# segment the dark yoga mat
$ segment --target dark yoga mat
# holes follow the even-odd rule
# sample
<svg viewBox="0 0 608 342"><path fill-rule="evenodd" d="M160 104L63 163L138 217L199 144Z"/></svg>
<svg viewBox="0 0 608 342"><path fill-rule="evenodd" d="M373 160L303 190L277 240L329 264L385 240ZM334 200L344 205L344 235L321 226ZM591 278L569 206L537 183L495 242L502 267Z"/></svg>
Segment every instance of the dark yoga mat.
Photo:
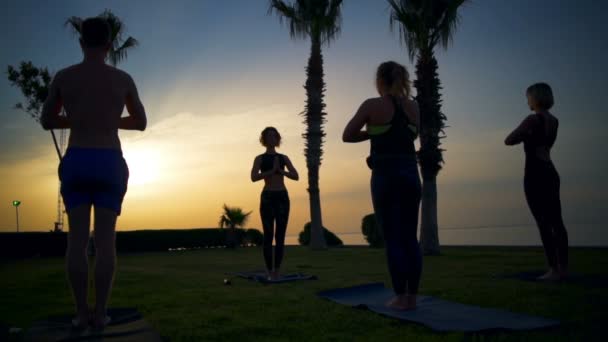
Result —
<svg viewBox="0 0 608 342"><path fill-rule="evenodd" d="M604 275L587 275L572 273L574 274L569 274L567 278L557 281L536 280L540 276L542 275L547 271L537 270L525 271L513 273L509 273L494 275L493 278L514 279L540 283L571 284L595 288L608 288L608 276Z"/></svg>
<svg viewBox="0 0 608 342"><path fill-rule="evenodd" d="M284 274L280 276L280 279L276 280L268 280L267 276L265 271L254 271L252 272L239 272L231 273L231 275L237 276L243 278L267 284L272 284L289 282L303 280L316 280L317 278L316 276L299 273Z"/></svg>
<svg viewBox="0 0 608 342"><path fill-rule="evenodd" d="M140 313L135 308L114 308L108 310L108 314L111 318L110 324L100 331L95 331L90 328L83 330L77 330L72 328L71 321L74 315L68 315L49 317L48 319L34 322L31 328L26 332L24 341L109 341L113 342L118 341L149 342L162 341L161 337L153 328L149 323L145 321Z"/></svg>
<svg viewBox="0 0 608 342"><path fill-rule="evenodd" d="M386 308L384 304L394 295L392 290L385 288L381 282L346 288L329 290L318 293L320 297L345 305L362 308L366 308L377 313L399 319L419 323L437 331L454 331L471 332L498 329L523 330L551 327L559 324L558 321L500 310L484 308L452 302L428 296L418 296L417 309L410 311L399 311Z"/></svg>

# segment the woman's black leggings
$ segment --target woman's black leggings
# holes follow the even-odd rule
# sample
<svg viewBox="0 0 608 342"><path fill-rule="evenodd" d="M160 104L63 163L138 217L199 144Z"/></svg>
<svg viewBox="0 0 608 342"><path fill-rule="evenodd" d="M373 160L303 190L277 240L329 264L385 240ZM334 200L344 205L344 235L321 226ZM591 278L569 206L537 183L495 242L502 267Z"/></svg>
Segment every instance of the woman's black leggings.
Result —
<svg viewBox="0 0 608 342"><path fill-rule="evenodd" d="M524 188L527 201L530 209L536 221L541 237L548 263L553 269L566 268L568 264L568 237L561 213L560 190L560 179L559 175L551 162L537 161L539 160L529 161L527 159L524 180Z"/></svg>
<svg viewBox="0 0 608 342"><path fill-rule="evenodd" d="M279 269L283 258L284 248L284 243L290 208L290 202L287 190L280 191L263 191L261 195L260 208L260 212L264 233L263 253L267 270L272 270ZM272 247L273 237L275 241L274 256L274 264L273 261L273 249Z"/></svg>
<svg viewBox="0 0 608 342"><path fill-rule="evenodd" d="M380 167L375 167L372 172L371 184L372 200L376 219L383 231L389 271L391 276L394 292L398 295L405 294L417 294L419 286L422 268L422 257L417 238L418 215L421 196L421 185L415 158L412 162L407 160L390 164L388 168Z"/></svg>

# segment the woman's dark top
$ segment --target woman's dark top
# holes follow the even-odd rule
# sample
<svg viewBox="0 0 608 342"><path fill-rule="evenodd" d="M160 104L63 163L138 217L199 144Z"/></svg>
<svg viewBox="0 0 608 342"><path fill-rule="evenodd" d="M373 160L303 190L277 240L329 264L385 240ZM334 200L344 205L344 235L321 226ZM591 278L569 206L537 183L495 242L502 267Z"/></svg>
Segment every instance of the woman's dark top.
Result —
<svg viewBox="0 0 608 342"><path fill-rule="evenodd" d="M553 130L547 127L546 118L541 114L536 114L536 123L533 127L529 136L524 139L524 149L526 156L526 160L535 161L545 161L538 158L537 151L538 148L545 148L549 151L555 143L557 136L557 127Z"/></svg>
<svg viewBox="0 0 608 342"><path fill-rule="evenodd" d="M285 165L286 165L284 155L277 153L273 154L265 153L261 155L262 159L261 166L260 168L261 172L265 172L270 170L273 168L274 164L275 158L279 157L279 167L280 169L284 169Z"/></svg>
<svg viewBox="0 0 608 342"><path fill-rule="evenodd" d="M374 164L381 160L392 159L415 159L416 154L414 142L417 136L417 130L415 125L411 123L405 112L395 97L390 96L395 109L392 119L387 125L390 125L387 131L380 134L370 134L370 155L368 159L368 164L372 169Z"/></svg>

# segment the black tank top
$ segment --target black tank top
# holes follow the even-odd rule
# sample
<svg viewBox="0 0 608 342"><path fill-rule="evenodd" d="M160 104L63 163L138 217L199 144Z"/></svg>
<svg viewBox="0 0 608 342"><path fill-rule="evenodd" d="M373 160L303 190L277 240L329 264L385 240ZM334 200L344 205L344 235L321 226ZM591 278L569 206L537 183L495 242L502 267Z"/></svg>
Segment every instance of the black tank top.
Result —
<svg viewBox="0 0 608 342"><path fill-rule="evenodd" d="M370 157L374 158L391 157L415 157L416 152L414 142L417 135L407 126L411 123L409 119L395 97L390 96L395 109L388 131L382 134L370 136Z"/></svg>
<svg viewBox="0 0 608 342"><path fill-rule="evenodd" d="M279 157L279 167L280 169L284 169L285 165L285 160L283 155L278 153L274 154L265 153L261 155L262 159L261 166L260 168L261 172L265 172L271 170L273 167L275 158Z"/></svg>
<svg viewBox="0 0 608 342"><path fill-rule="evenodd" d="M546 121L544 115L536 115L537 119L537 123L533 129L531 133L524 141L524 150L527 157L537 159L536 150L539 147L546 147L549 151L554 143L556 139L556 132L552 134L547 132Z"/></svg>

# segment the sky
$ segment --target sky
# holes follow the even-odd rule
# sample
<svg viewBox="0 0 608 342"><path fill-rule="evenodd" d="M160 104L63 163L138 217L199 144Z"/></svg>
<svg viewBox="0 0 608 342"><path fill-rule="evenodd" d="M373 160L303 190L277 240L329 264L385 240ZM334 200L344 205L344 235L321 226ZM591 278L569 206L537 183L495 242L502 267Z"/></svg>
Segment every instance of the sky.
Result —
<svg viewBox="0 0 608 342"><path fill-rule="evenodd" d="M284 140L279 151L289 156L302 177L298 182L286 180L292 206L287 235L298 235L309 216L302 116L305 97L303 86L310 45L308 40L294 40L276 16L267 14L267 0L199 1L6 1L0 17L0 64L3 69L27 59L54 72L83 59L76 37L63 23L69 16L90 17L110 8L126 25L126 33L141 42L119 66L133 76L149 118L146 132L120 132L124 154L132 174L117 230L216 227L224 203L252 212L247 228L262 228L258 209L262 182L251 183L249 175L254 157L264 151L257 138L265 126L277 126ZM608 245L605 223L608 219L608 160L604 140L608 119L603 101L608 92L608 41L602 33L607 2L547 0L471 1L460 10L461 20L449 49L437 49L444 111L448 119L444 169L438 175L438 200L441 243L538 244L540 240L523 194L523 148L503 146L504 137L529 113L524 90L531 84L542 80L552 86L556 102L552 111L560 120L560 132L551 155L561 177L561 191L564 219L574 245ZM344 0L340 36L323 48L327 111L326 138L320 176L323 225L338 233L360 233L361 217L372 212L369 184L370 171L365 164L369 143L346 144L341 141L342 130L364 99L377 96L374 85L375 70L382 61L395 60L405 65L413 76L414 66L396 32L390 31L388 4L380 0ZM23 97L2 75L0 94L0 232L16 230L14 199L23 201L19 209L20 229L27 231L51 229L56 218L58 160L49 134L24 113L13 107Z"/></svg>

